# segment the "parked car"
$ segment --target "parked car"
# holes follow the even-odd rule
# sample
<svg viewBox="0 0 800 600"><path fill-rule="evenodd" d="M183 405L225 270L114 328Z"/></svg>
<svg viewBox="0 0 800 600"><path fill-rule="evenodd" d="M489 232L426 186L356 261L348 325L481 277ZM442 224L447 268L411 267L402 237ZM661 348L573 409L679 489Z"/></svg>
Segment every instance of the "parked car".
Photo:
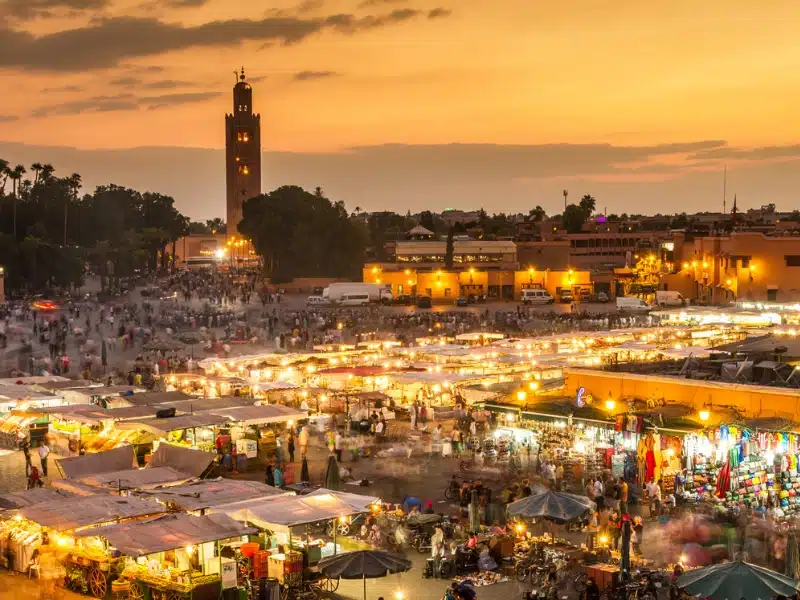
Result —
<svg viewBox="0 0 800 600"><path fill-rule="evenodd" d="M467 297L463 296L459 296L456 300L456 306L464 307L468 306L469 302Z"/></svg>
<svg viewBox="0 0 800 600"><path fill-rule="evenodd" d="M403 294L398 296L397 296L395 300L395 304L409 306L414 304L412 295Z"/></svg>
<svg viewBox="0 0 800 600"><path fill-rule="evenodd" d="M312 295L307 298L307 306L321 305L326 303L326 298L320 295Z"/></svg>
<svg viewBox="0 0 800 600"><path fill-rule="evenodd" d="M432 308L432 300L430 296L419 296L417 299L417 308Z"/></svg>
<svg viewBox="0 0 800 600"><path fill-rule="evenodd" d="M559 294L559 303L573 303L573 295L571 290L567 288L562 288Z"/></svg>
<svg viewBox="0 0 800 600"><path fill-rule="evenodd" d="M592 296L591 291L590 289L586 288L581 288L579 296L580 302L587 302L591 301Z"/></svg>
<svg viewBox="0 0 800 600"><path fill-rule="evenodd" d="M593 299L594 302L603 303L607 303L611 300L610 299L607 293L602 291L596 294Z"/></svg>

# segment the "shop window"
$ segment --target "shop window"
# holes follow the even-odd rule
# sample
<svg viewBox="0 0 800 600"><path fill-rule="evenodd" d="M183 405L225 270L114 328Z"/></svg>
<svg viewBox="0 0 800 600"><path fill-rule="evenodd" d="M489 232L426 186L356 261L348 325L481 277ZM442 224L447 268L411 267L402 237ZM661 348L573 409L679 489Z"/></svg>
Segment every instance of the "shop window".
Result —
<svg viewBox="0 0 800 600"><path fill-rule="evenodd" d="M239 174L244 175L249 175L249 167L246 165L239 165L238 170Z"/></svg>
<svg viewBox="0 0 800 600"><path fill-rule="evenodd" d="M451 288L445 288L444 291L444 296L446 297L450 297L451 295Z"/></svg>
<svg viewBox="0 0 800 600"><path fill-rule="evenodd" d="M425 295L432 297L432 289L430 288L425 288Z"/></svg>

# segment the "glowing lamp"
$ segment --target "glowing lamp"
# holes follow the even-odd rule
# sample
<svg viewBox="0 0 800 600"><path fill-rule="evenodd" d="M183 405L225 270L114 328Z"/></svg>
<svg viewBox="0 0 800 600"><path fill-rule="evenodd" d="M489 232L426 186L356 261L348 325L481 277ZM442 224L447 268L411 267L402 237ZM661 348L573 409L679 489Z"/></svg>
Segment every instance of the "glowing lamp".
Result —
<svg viewBox="0 0 800 600"><path fill-rule="evenodd" d="M605 408L610 411L614 410L616 405L615 401L613 399L609 399L605 401Z"/></svg>
<svg viewBox="0 0 800 600"><path fill-rule="evenodd" d="M527 395L528 394L524 391L518 391L517 394L517 400L522 401L523 401L526 399Z"/></svg>
<svg viewBox="0 0 800 600"><path fill-rule="evenodd" d="M702 410L700 411L699 412L699 417L701 421L705 422L709 420L710 418L710 411L706 410Z"/></svg>

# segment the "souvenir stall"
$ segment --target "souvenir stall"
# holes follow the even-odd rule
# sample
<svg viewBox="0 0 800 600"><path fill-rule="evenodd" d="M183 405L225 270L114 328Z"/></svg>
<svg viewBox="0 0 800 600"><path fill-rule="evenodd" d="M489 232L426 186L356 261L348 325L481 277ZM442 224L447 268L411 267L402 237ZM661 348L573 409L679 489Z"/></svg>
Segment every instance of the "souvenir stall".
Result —
<svg viewBox="0 0 800 600"><path fill-rule="evenodd" d="M662 494L665 496L673 493L675 477L682 469L683 445L683 438L679 435L672 435L663 429L648 430L640 436L637 446L637 458L638 482L643 486L651 480L662 482Z"/></svg>
<svg viewBox="0 0 800 600"><path fill-rule="evenodd" d="M167 391L181 391L190 395L206 398L216 398L229 396L242 397L251 397L253 392L249 380L236 376L220 376L197 374L185 374L163 375Z"/></svg>
<svg viewBox="0 0 800 600"><path fill-rule="evenodd" d="M234 590L239 584L236 560L225 557L227 547L239 547L246 542L248 534L255 533L255 529L240 524L224 515L196 516L177 513L161 516L150 520L116 524L84 530L76 536L106 547L119 563L113 572L120 574L110 587L117 597L121 594L132 600L218 600L226 590Z"/></svg>
<svg viewBox="0 0 800 600"><path fill-rule="evenodd" d="M644 417L627 414L617 414L615 420L615 451L611 458L611 472L613 477L617 478L621 477L630 482L637 481L639 476L639 461L637 451L640 439L644 431L645 425Z"/></svg>
<svg viewBox="0 0 800 600"><path fill-rule="evenodd" d="M684 441L684 454L688 471L684 486L683 497L698 502L707 502L720 510L732 510L743 504L757 510L763 510L769 505L776 506L776 516L780 521L800 513L800 479L797 475L798 453L800 449L798 434L792 433L752 430L744 426L722 425L686 437Z"/></svg>
<svg viewBox="0 0 800 600"><path fill-rule="evenodd" d="M47 440L53 454L64 457L80 455L81 448L92 441L103 429L103 420L108 418L108 411L98 406L84 405L70 405L49 409L39 409L41 412L27 412L26 414L49 418Z"/></svg>
<svg viewBox="0 0 800 600"><path fill-rule="evenodd" d="M0 421L0 448L15 450L19 448L20 441L28 437L32 446L39 445L46 435L49 425L49 420L45 415L32 414L24 410L13 410Z"/></svg>
<svg viewBox="0 0 800 600"><path fill-rule="evenodd" d="M120 430L140 432L134 443L137 448L137 454L140 454L143 446L145 451L151 447L154 452L162 440L174 445L201 450L208 452L216 452L216 428L230 423L229 418L207 412L196 414L185 414L168 418L155 418L117 422L114 427Z"/></svg>

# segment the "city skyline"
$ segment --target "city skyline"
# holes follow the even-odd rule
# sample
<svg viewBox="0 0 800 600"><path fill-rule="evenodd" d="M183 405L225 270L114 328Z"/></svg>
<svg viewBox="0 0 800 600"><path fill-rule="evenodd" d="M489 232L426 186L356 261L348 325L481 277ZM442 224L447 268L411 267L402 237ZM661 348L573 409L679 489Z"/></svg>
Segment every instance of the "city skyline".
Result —
<svg viewBox="0 0 800 600"><path fill-rule="evenodd" d="M131 0L6 0L0 4L6 27L0 29L0 67L11 93L0 98L0 156L15 164L44 159L63 171L81 171L87 188L111 182L170 193L183 212L199 219L225 214L224 131L220 119L228 108L234 69L244 64L262 115L263 190L286 184L323 187L330 196L366 210L476 209L523 213L539 203L552 213L564 208L560 189L569 188L571 200L591 192L609 212L672 212L722 209L722 170L727 164L729 200L736 192L742 209L772 202L791 210L800 178L800 116L793 107L800 92L800 53L793 41L793 3L777 1L767 13L746 2L613 3L585 1L559 7L509 0L501 6L474 1L343 0L229 3L218 0L174 0L160 4Z"/></svg>

